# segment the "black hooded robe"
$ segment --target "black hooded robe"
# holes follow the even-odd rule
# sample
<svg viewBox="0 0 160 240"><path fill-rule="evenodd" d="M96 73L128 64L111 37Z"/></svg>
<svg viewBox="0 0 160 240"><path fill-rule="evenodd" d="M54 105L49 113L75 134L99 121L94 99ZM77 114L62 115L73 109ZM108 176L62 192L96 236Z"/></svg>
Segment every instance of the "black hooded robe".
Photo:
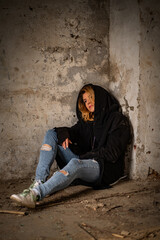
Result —
<svg viewBox="0 0 160 240"><path fill-rule="evenodd" d="M129 142L131 134L130 133L130 127L129 122L127 117L122 114L120 104L110 93L100 86L89 84L93 89L95 94L95 104L94 121L89 122L85 122L81 117L81 113L78 108L78 103L79 95L77 101L77 107L76 109L78 121L75 125L69 128L65 127L56 128L58 139L58 144L61 145L66 138L70 139L72 143L69 147L75 154L79 155L79 159L94 159L99 163L100 167L100 176L97 182L92 184L87 184L92 186L95 188L104 188L118 179L123 176L124 172L124 158L127 145ZM61 160L57 160L58 164L61 168L64 166Z"/></svg>

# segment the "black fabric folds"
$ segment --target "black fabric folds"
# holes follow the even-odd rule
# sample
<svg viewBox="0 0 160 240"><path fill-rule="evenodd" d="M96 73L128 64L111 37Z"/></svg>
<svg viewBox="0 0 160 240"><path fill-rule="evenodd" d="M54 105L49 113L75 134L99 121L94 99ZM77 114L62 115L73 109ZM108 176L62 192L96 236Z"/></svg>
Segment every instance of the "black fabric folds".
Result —
<svg viewBox="0 0 160 240"><path fill-rule="evenodd" d="M77 101L76 110L78 121L75 125L69 128L56 128L57 133L58 137L58 143L61 144L68 137L73 143L72 147L72 151L79 155L81 159L95 159L99 163L101 172L100 177L93 187L102 188L117 180L117 179L123 175L124 167L124 157L126 148L131 136L130 131L130 127L129 122L127 117L122 114L121 106L118 101L113 95L103 88L99 86L95 85L89 84L93 89L95 94L95 103L94 122L84 122L81 117L81 113L78 108L78 103L79 95ZM74 146L77 148L74 151Z"/></svg>

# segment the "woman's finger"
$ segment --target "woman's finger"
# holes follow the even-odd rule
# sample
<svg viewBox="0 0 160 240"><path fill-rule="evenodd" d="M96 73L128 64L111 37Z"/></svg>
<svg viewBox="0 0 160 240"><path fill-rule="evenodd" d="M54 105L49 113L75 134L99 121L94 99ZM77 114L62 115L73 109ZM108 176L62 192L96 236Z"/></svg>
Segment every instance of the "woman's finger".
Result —
<svg viewBox="0 0 160 240"><path fill-rule="evenodd" d="M69 139L68 138L65 140L66 146L67 149L69 144Z"/></svg>
<svg viewBox="0 0 160 240"><path fill-rule="evenodd" d="M71 144L72 144L71 140L68 138L66 140L66 146L68 149L70 143Z"/></svg>
<svg viewBox="0 0 160 240"><path fill-rule="evenodd" d="M66 144L65 140L62 144L62 146L65 150L66 148Z"/></svg>
<svg viewBox="0 0 160 240"><path fill-rule="evenodd" d="M62 147L65 149L69 147L69 144L73 144L72 143L68 138L66 139L65 140L62 144Z"/></svg>

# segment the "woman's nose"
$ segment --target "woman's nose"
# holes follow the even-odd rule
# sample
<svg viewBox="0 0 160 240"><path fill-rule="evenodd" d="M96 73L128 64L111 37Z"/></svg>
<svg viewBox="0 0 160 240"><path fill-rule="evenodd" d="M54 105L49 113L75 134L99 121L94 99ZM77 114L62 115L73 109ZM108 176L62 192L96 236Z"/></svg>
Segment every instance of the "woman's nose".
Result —
<svg viewBox="0 0 160 240"><path fill-rule="evenodd" d="M88 105L90 103L90 99L88 99L87 102Z"/></svg>

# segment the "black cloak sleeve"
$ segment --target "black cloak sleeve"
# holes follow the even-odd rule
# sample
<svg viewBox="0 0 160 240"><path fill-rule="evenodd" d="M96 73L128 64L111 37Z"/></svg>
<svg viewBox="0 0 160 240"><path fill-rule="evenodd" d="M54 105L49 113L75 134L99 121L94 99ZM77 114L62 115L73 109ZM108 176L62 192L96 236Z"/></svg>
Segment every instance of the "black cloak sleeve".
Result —
<svg viewBox="0 0 160 240"><path fill-rule="evenodd" d="M80 125L79 120L76 124L71 127L59 127L55 128L56 132L57 132L58 144L61 145L62 145L63 142L68 138L70 139L72 143L73 143L77 142L79 134L80 129Z"/></svg>

